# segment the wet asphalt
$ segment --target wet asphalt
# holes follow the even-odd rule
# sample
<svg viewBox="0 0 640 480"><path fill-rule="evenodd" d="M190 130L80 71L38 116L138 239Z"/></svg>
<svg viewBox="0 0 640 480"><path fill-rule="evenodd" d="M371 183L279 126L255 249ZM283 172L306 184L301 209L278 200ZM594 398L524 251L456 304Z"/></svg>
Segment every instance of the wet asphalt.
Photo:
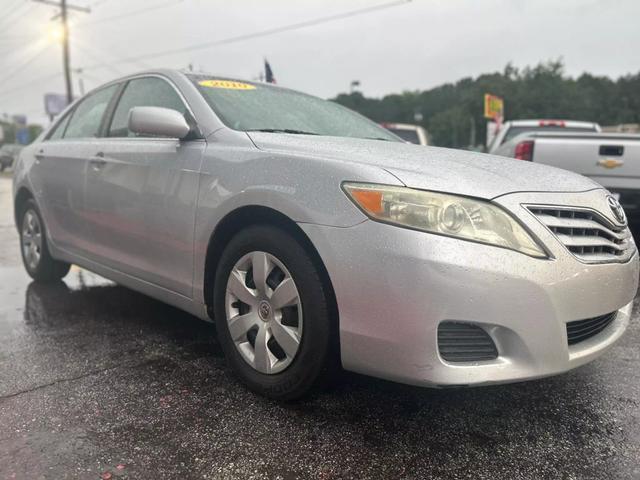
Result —
<svg viewBox="0 0 640 480"><path fill-rule="evenodd" d="M75 267L59 285L33 284L20 264L17 233L13 224L10 178L0 176L0 480L52 478L121 479L339 479L344 478L433 479L640 479L640 329L637 306L628 334L604 357L568 374L540 381L511 385L459 390L434 390L413 388L346 373L328 390L296 404L278 404L248 392L235 380L226 366L211 326L184 313Z"/></svg>

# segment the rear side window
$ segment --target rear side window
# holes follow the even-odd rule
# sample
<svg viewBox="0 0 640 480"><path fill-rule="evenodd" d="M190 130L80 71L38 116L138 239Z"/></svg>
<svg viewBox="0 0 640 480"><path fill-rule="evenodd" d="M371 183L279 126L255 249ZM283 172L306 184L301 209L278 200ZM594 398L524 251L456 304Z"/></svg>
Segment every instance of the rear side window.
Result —
<svg viewBox="0 0 640 480"><path fill-rule="evenodd" d="M118 86L119 85L112 85L87 96L75 109L68 124L63 138L89 138L98 136L103 117L109 103Z"/></svg>
<svg viewBox="0 0 640 480"><path fill-rule="evenodd" d="M131 80L127 85L119 101L112 120L108 135L111 137L133 137L137 135L128 130L128 123L129 113L132 108L142 106L162 107L174 110L184 115L186 112L186 107L182 100L174 88L166 81L160 78L154 77L149 77Z"/></svg>
<svg viewBox="0 0 640 480"><path fill-rule="evenodd" d="M387 127L389 130L404 140L411 143L416 144L420 144L420 139L417 130L411 129L413 130L405 129L396 129Z"/></svg>

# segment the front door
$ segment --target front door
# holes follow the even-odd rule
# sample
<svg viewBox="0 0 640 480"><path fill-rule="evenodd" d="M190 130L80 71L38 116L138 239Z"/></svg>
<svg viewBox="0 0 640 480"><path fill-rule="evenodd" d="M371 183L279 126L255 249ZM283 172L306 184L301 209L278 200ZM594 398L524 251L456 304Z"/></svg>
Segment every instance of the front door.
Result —
<svg viewBox="0 0 640 480"><path fill-rule="evenodd" d="M194 232L198 180L202 155L206 145L203 140L181 141L177 139L136 137L127 127L129 110L137 106L155 106L174 109L184 114L187 110L185 103L171 84L159 77L143 77L129 81L114 112L107 134L94 153L87 172L86 205L90 220L89 225L94 259L104 265L188 297L192 297Z"/></svg>

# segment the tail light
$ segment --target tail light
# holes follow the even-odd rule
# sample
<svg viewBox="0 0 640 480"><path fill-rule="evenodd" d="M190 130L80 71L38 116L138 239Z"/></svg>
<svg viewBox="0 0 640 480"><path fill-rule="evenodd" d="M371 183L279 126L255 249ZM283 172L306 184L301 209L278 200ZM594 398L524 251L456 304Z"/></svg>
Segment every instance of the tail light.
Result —
<svg viewBox="0 0 640 480"><path fill-rule="evenodd" d="M515 153L514 158L519 160L532 161L533 157L534 141L530 140L526 140L528 141L523 141L517 144L515 148Z"/></svg>

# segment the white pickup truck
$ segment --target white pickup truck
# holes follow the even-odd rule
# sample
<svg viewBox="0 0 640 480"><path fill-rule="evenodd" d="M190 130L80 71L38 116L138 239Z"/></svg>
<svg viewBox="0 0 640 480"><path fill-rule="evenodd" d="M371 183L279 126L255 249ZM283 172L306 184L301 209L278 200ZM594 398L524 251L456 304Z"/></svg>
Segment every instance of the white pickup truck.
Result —
<svg viewBox="0 0 640 480"><path fill-rule="evenodd" d="M495 153L503 145L519 135L531 132L556 132L571 133L575 132L594 133L599 133L602 129L597 123L571 120L537 119L524 119L522 120L513 120L505 122L499 129L488 145L487 153Z"/></svg>
<svg viewBox="0 0 640 480"><path fill-rule="evenodd" d="M575 172L591 178L612 192L618 199L631 220L640 220L640 135L607 133L528 132L519 135L497 148L493 154L554 166Z"/></svg>

